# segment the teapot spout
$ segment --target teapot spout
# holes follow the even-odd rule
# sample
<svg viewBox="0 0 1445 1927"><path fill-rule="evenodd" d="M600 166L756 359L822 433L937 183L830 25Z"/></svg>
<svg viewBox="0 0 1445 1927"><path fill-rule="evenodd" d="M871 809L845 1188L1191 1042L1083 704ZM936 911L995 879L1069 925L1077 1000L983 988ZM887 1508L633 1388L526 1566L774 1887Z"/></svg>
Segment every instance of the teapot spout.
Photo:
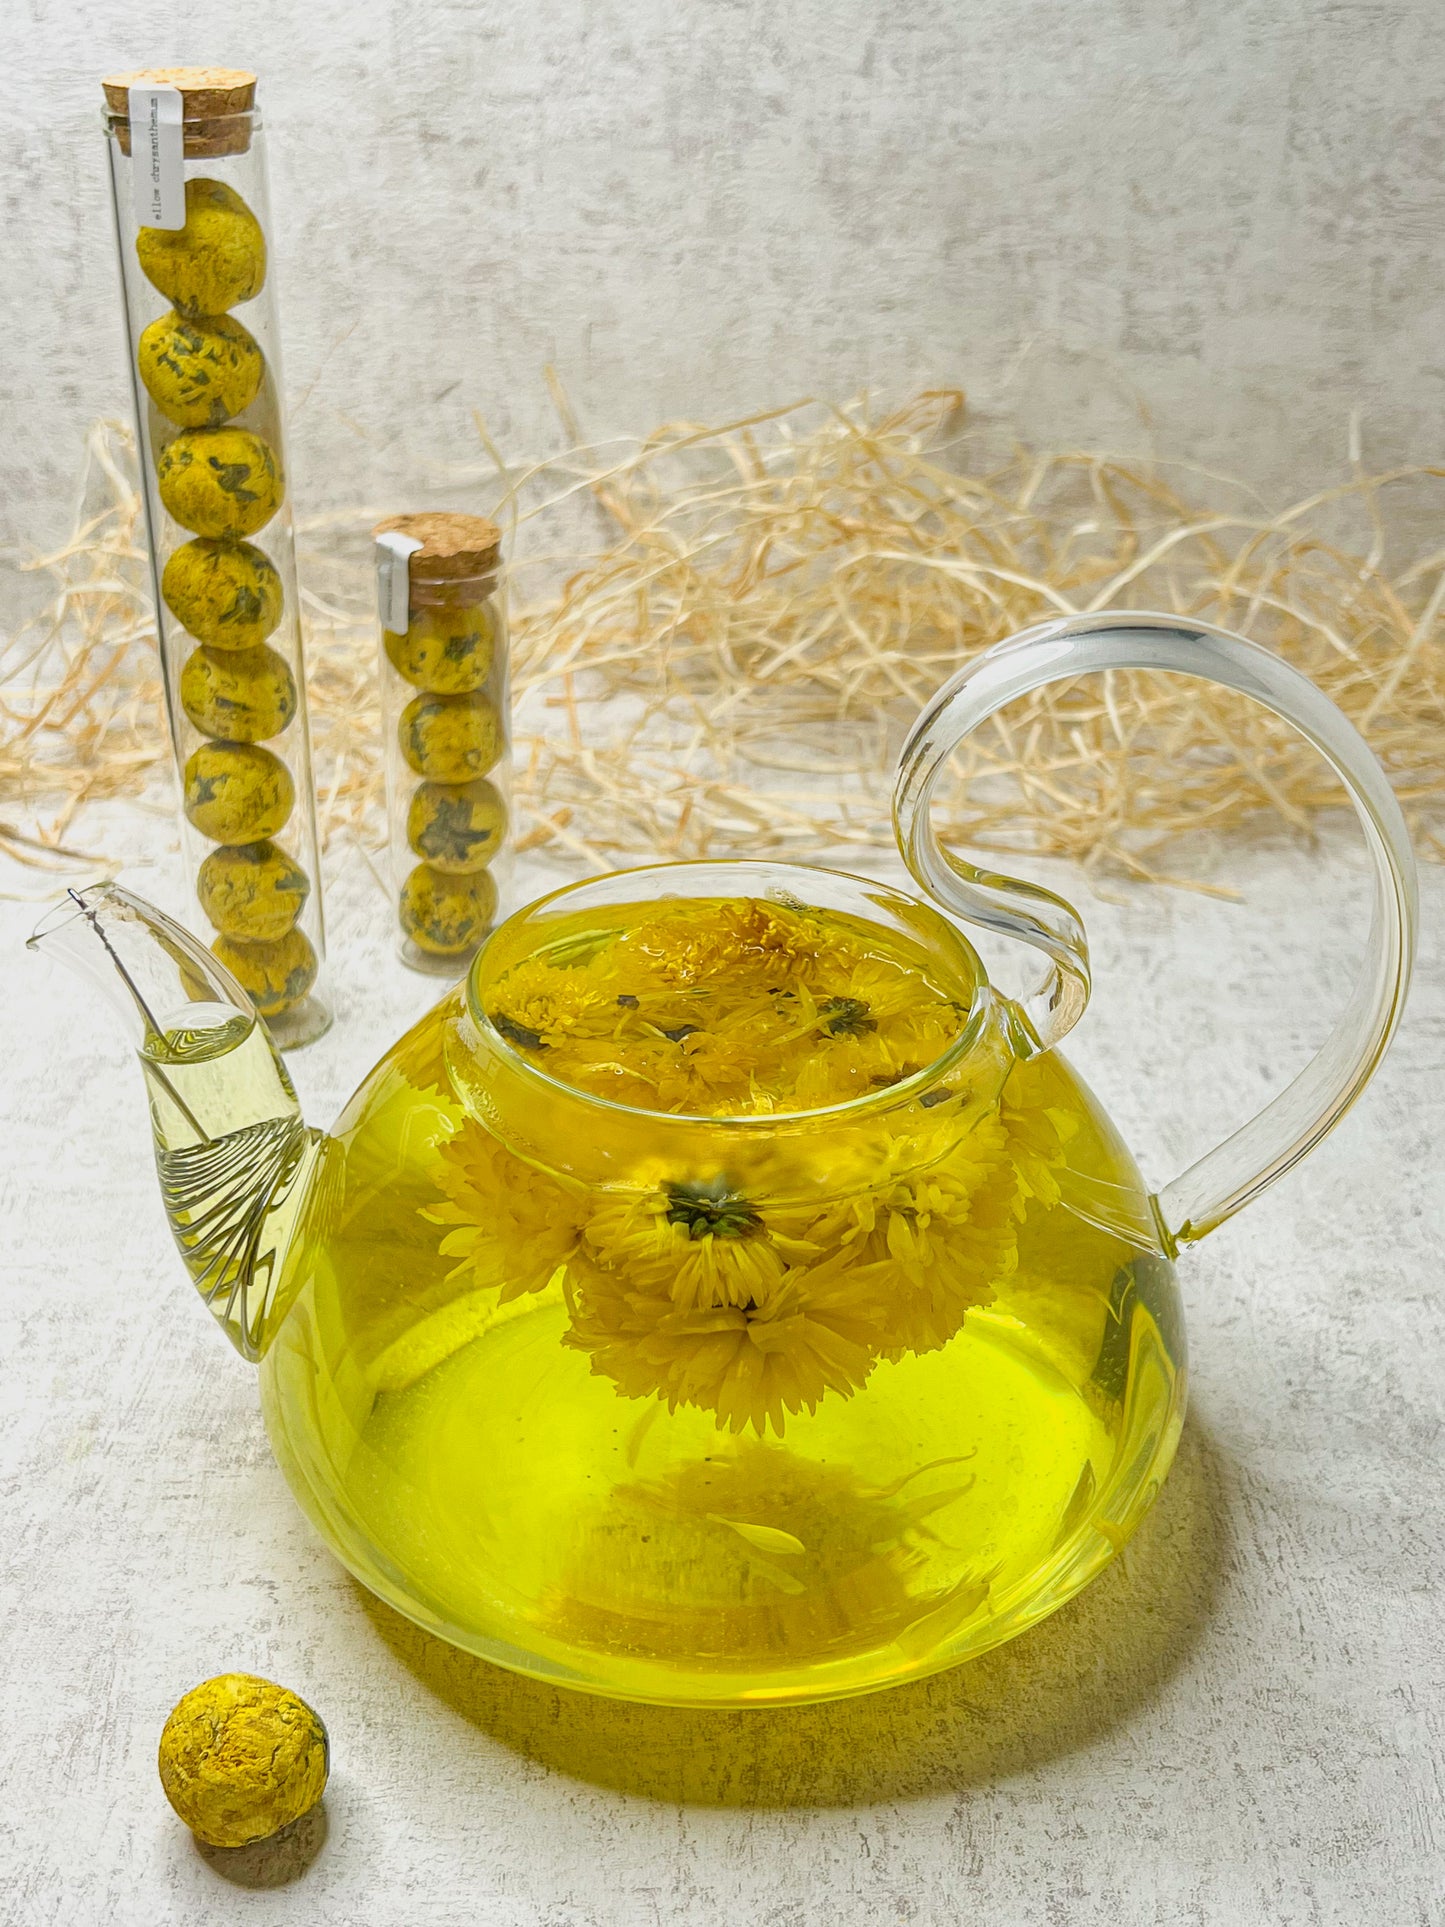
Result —
<svg viewBox="0 0 1445 1927"><path fill-rule="evenodd" d="M261 1019L232 975L184 928L112 882L68 893L68 897L38 928L27 946L51 955L101 989L128 1029L145 1077L157 1168L167 1217L192 1280L233 1344L249 1361L260 1359L291 1303L288 1256L321 1188L327 1139L304 1124L293 1086Z"/></svg>

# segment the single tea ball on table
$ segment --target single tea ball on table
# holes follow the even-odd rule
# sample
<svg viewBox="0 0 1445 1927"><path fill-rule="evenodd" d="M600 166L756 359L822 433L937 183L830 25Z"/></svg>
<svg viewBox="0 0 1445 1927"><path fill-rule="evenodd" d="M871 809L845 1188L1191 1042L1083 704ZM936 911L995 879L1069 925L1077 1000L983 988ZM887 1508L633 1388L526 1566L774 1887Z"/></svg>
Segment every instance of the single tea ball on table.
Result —
<svg viewBox="0 0 1445 1927"><path fill-rule="evenodd" d="M185 182L185 224L179 231L141 227L136 240L137 254L143 273L176 308L194 314L216 316L257 295L266 280L266 246L260 223L241 197L225 183L201 176Z"/></svg>
<svg viewBox="0 0 1445 1927"><path fill-rule="evenodd" d="M301 866L275 844L265 839L251 843L216 848L202 861L197 878L197 896L206 915L220 935L251 941L275 941L294 927L309 894L310 884Z"/></svg>
<svg viewBox="0 0 1445 1927"><path fill-rule="evenodd" d="M278 940L253 942L221 935L212 944L213 955L233 974L262 1016L276 1016L299 1002L311 988L318 971L318 958L308 938L299 928L293 928Z"/></svg>
<svg viewBox="0 0 1445 1927"><path fill-rule="evenodd" d="M267 1838L308 1813L322 1797L329 1773L329 1743L325 1726L311 1707L296 1694L258 1677L234 1672L210 1679L188 1692L176 1705L163 1727L158 1750L158 1770L166 1797L177 1814L199 1839L216 1848L236 1848Z"/></svg>
<svg viewBox="0 0 1445 1927"><path fill-rule="evenodd" d="M494 785L484 778L463 784L422 783L413 794L407 813L407 835L410 848L437 870L448 874L467 873L484 867L491 861L505 833L507 820L504 800Z"/></svg>
<svg viewBox="0 0 1445 1927"><path fill-rule="evenodd" d="M279 574L265 554L248 542L198 537L181 545L169 557L162 576L162 595L173 615L194 638L214 648L245 649L256 647L275 631L281 617L284 598Z"/></svg>
<svg viewBox="0 0 1445 1927"><path fill-rule="evenodd" d="M297 689L289 667L277 652L263 645L249 650L210 650L203 646L193 651L182 669L179 688L182 707L194 726L205 735L250 743L266 740L282 733L297 713Z"/></svg>
<svg viewBox="0 0 1445 1927"><path fill-rule="evenodd" d="M494 767L502 751L502 723L496 708L485 696L443 696L424 694L407 705L399 722L399 739L406 762L418 774L438 782L456 784L482 776Z"/></svg>
<svg viewBox="0 0 1445 1927"><path fill-rule="evenodd" d="M173 311L152 322L141 334L137 355L138 369L146 388L162 415L184 427L217 426L246 409L258 394L265 371L264 356L248 330L226 315L187 317Z"/></svg>
<svg viewBox="0 0 1445 1927"><path fill-rule="evenodd" d="M284 496L284 478L271 445L249 430L232 427L183 430L163 447L156 468L157 488L163 505L174 520L195 534L216 538L250 536L264 526L276 513Z"/></svg>
<svg viewBox="0 0 1445 1927"><path fill-rule="evenodd" d="M422 607L413 612L405 634L386 630L384 640L389 659L403 678L422 690L443 694L465 694L481 688L491 671L496 645L497 621L490 601L467 607Z"/></svg>
<svg viewBox="0 0 1445 1927"><path fill-rule="evenodd" d="M410 873L400 892L399 915L402 927L422 951L441 957L466 951L487 932L495 915L499 893L489 871L482 870L466 875L448 875L423 862Z"/></svg>
<svg viewBox="0 0 1445 1927"><path fill-rule="evenodd" d="M187 761L183 777L184 810L188 818L201 833L217 843L230 844L252 842L276 835L289 818L294 802L294 786L288 767L271 751L256 745L224 741L202 744Z"/></svg>

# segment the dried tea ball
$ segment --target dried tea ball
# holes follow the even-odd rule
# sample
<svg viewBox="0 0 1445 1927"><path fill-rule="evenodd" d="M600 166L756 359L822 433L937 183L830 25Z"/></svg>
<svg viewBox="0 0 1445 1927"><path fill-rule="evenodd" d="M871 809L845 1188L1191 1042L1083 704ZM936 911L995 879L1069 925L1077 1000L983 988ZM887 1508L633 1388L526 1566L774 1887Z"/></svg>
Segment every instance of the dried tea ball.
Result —
<svg viewBox="0 0 1445 1927"><path fill-rule="evenodd" d="M423 862L411 872L400 893L399 914L402 927L422 951L443 956L461 953L473 946L488 931L497 907L497 888L489 872L483 870L464 876L450 876Z"/></svg>
<svg viewBox="0 0 1445 1927"><path fill-rule="evenodd" d="M184 809L189 820L203 835L220 844L239 844L274 836L288 820L294 801L294 787L288 767L268 749L231 741L202 744L186 762L183 779Z"/></svg>
<svg viewBox="0 0 1445 1927"><path fill-rule="evenodd" d="M267 839L251 843L222 846L207 854L197 874L197 896L209 920L221 935L253 942L279 940L294 926L309 894L310 884L305 872L289 855Z"/></svg>
<svg viewBox="0 0 1445 1927"><path fill-rule="evenodd" d="M207 537L233 537L253 534L272 518L281 504L285 485L275 453L263 439L247 429L219 427L182 431L162 449L156 468L157 489L165 509L182 527Z"/></svg>
<svg viewBox="0 0 1445 1927"><path fill-rule="evenodd" d="M215 648L246 649L260 645L278 626L284 604L281 580L271 561L251 543L220 541L202 537L184 543L170 555L162 576L162 595L171 611L186 630L203 643Z"/></svg>
<svg viewBox="0 0 1445 1927"><path fill-rule="evenodd" d="M274 941L248 941L220 935L212 943L213 954L229 969L262 1016L276 1016L301 1001L314 983L318 968L317 954L304 932L296 927Z"/></svg>
<svg viewBox="0 0 1445 1927"><path fill-rule="evenodd" d="M137 357L139 373L157 408L170 420L185 427L217 426L247 408L259 392L265 369L263 354L249 331L225 314L187 318L173 311L152 322L141 334Z"/></svg>
<svg viewBox="0 0 1445 1927"><path fill-rule="evenodd" d="M299 1696L266 1680L236 1672L214 1677L188 1692L176 1705L163 1727L157 1762L163 1789L174 1811L199 1839L214 1847L235 1848L266 1838L308 1813L322 1797L329 1773L329 1742L324 1723Z"/></svg>
<svg viewBox="0 0 1445 1927"><path fill-rule="evenodd" d="M468 873L487 866L500 844L506 825L506 807L498 790L484 778L467 784L447 785L428 782L417 788L408 807L407 834L409 846L435 869L446 874Z"/></svg>
<svg viewBox="0 0 1445 1927"><path fill-rule="evenodd" d="M444 783L461 783L484 775L496 764L502 749L502 726L495 706L484 696L442 696L425 694L414 699L404 710L399 726L399 738L407 764L420 775Z"/></svg>
<svg viewBox="0 0 1445 1927"><path fill-rule="evenodd" d="M266 244L259 222L241 197L222 182L202 177L185 183L186 225L175 231L142 226L135 243L140 264L147 278L180 310L215 316L256 295L264 283L266 268Z"/></svg>
<svg viewBox="0 0 1445 1927"><path fill-rule="evenodd" d="M297 689L288 665L277 652L263 645L249 650L211 650L201 646L192 652L181 672L179 690L182 708L195 727L207 736L248 743L265 740L284 732L297 711Z"/></svg>
<svg viewBox="0 0 1445 1927"><path fill-rule="evenodd" d="M413 613L406 633L386 632L384 638L387 654L398 673L415 686L433 693L460 694L480 689L490 672L496 647L497 621L491 602L463 608L422 608Z"/></svg>

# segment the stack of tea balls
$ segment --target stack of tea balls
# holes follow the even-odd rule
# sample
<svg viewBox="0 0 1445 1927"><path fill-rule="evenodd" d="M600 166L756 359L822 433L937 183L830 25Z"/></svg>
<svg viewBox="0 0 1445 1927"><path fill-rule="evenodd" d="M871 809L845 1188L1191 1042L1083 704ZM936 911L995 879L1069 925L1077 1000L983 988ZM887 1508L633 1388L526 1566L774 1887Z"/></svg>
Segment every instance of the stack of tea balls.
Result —
<svg viewBox="0 0 1445 1927"><path fill-rule="evenodd" d="M162 444L154 472L159 499L172 520L194 535L166 560L160 588L171 613L196 644L180 671L178 694L183 713L205 740L187 760L183 774L184 810L193 826L218 846L202 863L196 882L200 903L219 934L212 947L265 1016L280 1014L304 998L317 975L317 954L298 923L311 883L297 862L273 841L292 815L296 792L288 766L265 744L286 732L297 715L299 696L290 665L267 641L283 617L283 584L272 561L248 540L272 520L284 498L284 480L277 452L260 434L232 424L259 396L267 369L262 349L228 310L258 295L266 276L266 241L255 214L232 188L215 179L193 178L185 186L186 225L177 231L141 227L135 244L142 271L174 307L143 330L137 347L139 375L159 413L181 430Z"/></svg>
<svg viewBox="0 0 1445 1927"><path fill-rule="evenodd" d="M409 560L410 597L405 631L383 629L388 726L395 729L399 755L392 763L394 838L405 838L405 852L395 849L400 927L430 969L464 959L491 927L499 898L490 867L504 840L507 823L505 798L490 777L508 749L506 710L506 635L500 600L500 531L484 517L433 512L390 518L375 533L405 533L422 544Z"/></svg>

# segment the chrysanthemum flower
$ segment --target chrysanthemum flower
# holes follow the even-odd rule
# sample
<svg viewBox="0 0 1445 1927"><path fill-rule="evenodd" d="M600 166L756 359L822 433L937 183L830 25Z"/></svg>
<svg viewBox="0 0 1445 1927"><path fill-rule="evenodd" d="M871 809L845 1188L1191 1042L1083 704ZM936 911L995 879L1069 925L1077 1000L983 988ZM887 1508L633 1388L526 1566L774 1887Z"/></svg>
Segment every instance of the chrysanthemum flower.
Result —
<svg viewBox="0 0 1445 1927"><path fill-rule="evenodd" d="M1060 1107L1050 1105L1041 1065L1024 1061L1014 1067L1005 1086L999 1114L1008 1139L1009 1152L1020 1178L1014 1213L1021 1218L1033 1198L1046 1208L1056 1205L1061 1197L1057 1173L1067 1161L1066 1144L1078 1128L1076 1119Z"/></svg>
<svg viewBox="0 0 1445 1927"><path fill-rule="evenodd" d="M1017 1259L1014 1203L1019 1183L1001 1123L990 1113L959 1138L936 1133L944 1152L935 1162L889 1181L850 1191L813 1213L801 1206L779 1214L780 1225L820 1253L806 1273L810 1284L845 1274L882 1309L879 1353L891 1359L941 1347L957 1334L969 1309L993 1301L998 1284L1013 1274Z"/></svg>
<svg viewBox="0 0 1445 1927"><path fill-rule="evenodd" d="M842 1278L813 1292L798 1274L781 1273L759 1298L740 1303L682 1306L667 1290L641 1290L635 1276L586 1262L575 1267L570 1329L562 1342L589 1353L593 1371L610 1378L626 1397L662 1397L670 1410L690 1405L714 1412L720 1426L737 1433L747 1429L784 1431L787 1415L814 1411L826 1391L848 1398L865 1383L875 1359L881 1312L853 1282Z"/></svg>
<svg viewBox="0 0 1445 1927"><path fill-rule="evenodd" d="M710 1411L725 1429L782 1432L788 1418L859 1391L879 1361L945 1347L1017 1266L1017 1229L1031 1200L1056 1204L1070 1117L1051 1105L1048 1069L1022 1064L1012 1073L1002 1102L980 1116L963 1080L935 1086L859 1130L739 1146L737 1171L635 1169L626 1188L588 1191L531 1168L470 1124L440 1151L437 1177L444 1199L424 1215L449 1229L440 1247L474 1287L495 1288L503 1300L559 1284L570 1311L565 1339L624 1395ZM908 960L880 954L863 928L791 905L723 900L661 905L608 937L514 965L485 993L493 1024L559 1082L645 1110L716 1117L819 1111L889 1088L936 1060L958 1036L966 1010Z"/></svg>
<svg viewBox="0 0 1445 1927"><path fill-rule="evenodd" d="M498 1289L500 1303L548 1287L577 1245L579 1197L561 1182L518 1159L479 1126L469 1123L441 1148L434 1174L446 1200L423 1210L422 1216L435 1224L456 1226L440 1241L440 1253L459 1260L449 1278L467 1281L473 1289Z"/></svg>
<svg viewBox="0 0 1445 1927"><path fill-rule="evenodd" d="M992 1302L1000 1284L1013 1274L1017 1261L1017 1239L1013 1209L1018 1177L1006 1155L989 1164L960 1160L960 1167L906 1188L890 1201L884 1234L888 1255L874 1275L891 1300L884 1354L891 1359L942 1348L959 1332L969 1309Z"/></svg>
<svg viewBox="0 0 1445 1927"><path fill-rule="evenodd" d="M429 1094L434 1092L450 1098L453 1094L444 1056L444 1026L436 1023L430 1014L403 1036L386 1060L387 1068L399 1074L416 1091Z"/></svg>
<svg viewBox="0 0 1445 1927"><path fill-rule="evenodd" d="M877 954L863 931L800 908L741 899L663 906L605 941L550 958L529 957L505 972L486 992L488 1013L499 1032L556 1078L617 1102L677 1114L756 1115L833 1106L878 1088L939 1055L957 1035L964 1013L919 969Z"/></svg>
<svg viewBox="0 0 1445 1927"><path fill-rule="evenodd" d="M582 1229L583 1247L599 1266L626 1280L629 1287L685 1311L743 1305L764 1300L779 1288L787 1265L763 1230L760 1216L749 1203L719 1180L702 1183L677 1182L649 1193L609 1195L590 1213Z"/></svg>
<svg viewBox="0 0 1445 1927"><path fill-rule="evenodd" d="M538 958L527 958L510 969L492 1000L487 1013L496 1027L515 1047L533 1054L555 1049L575 1036L590 1037L607 1034L616 1022L615 1000L609 1000L605 985L595 982L586 970L560 967Z"/></svg>
<svg viewBox="0 0 1445 1927"><path fill-rule="evenodd" d="M806 972L843 947L839 934L810 912L744 898L688 907L683 914L666 911L634 928L618 947L632 950L670 983L692 985L739 972L755 981L762 977L777 985Z"/></svg>

